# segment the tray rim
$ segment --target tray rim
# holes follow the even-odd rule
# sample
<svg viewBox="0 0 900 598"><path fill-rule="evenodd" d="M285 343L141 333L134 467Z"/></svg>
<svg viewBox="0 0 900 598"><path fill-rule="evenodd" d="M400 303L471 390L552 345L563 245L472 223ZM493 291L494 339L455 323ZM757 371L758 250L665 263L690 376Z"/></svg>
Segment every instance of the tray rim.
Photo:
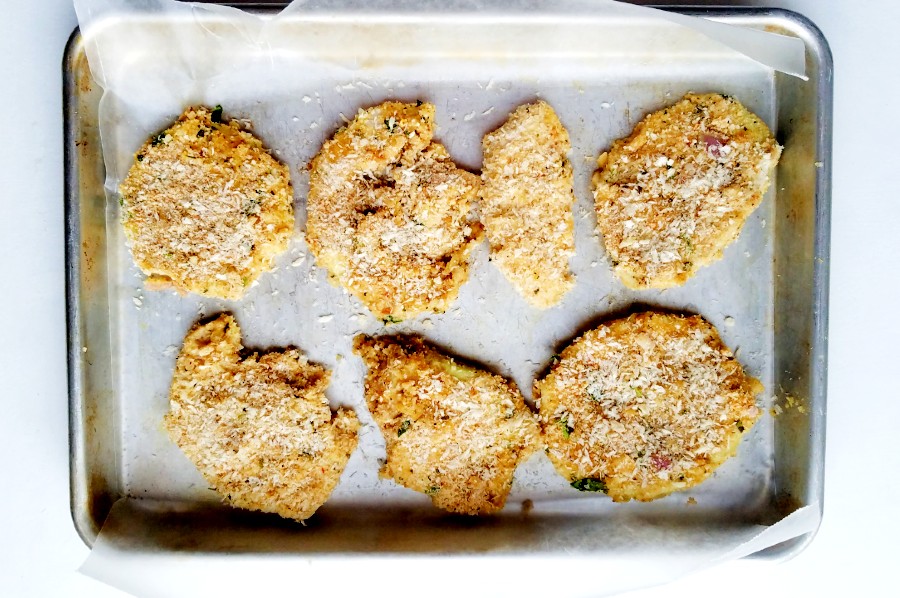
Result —
<svg viewBox="0 0 900 598"><path fill-rule="evenodd" d="M73 105L74 69L69 68L82 48L80 31L77 26L66 42L62 61L63 81L62 92L63 100L64 223L65 231L64 255L65 263L65 297L69 455L69 487L70 513L76 532L88 548L92 547L100 527L81 506L87 502L78 500L86 493L84 465L81 461L79 449L84 446L83 431L79 423L81 421L84 390L81 382L83 369L78 353L83 345L80 323L82 310L78 298L81 271L78 253L81 234L78 220L77 189L73 181L77 158L74 149L76 135L75 126L77 119Z"/></svg>
<svg viewBox="0 0 900 598"><path fill-rule="evenodd" d="M814 76L817 83L816 154L818 161L815 179L814 210L812 302L813 308L810 344L810 401L819 407L810 412L810 497L815 500L819 511L819 524L815 530L749 556L779 561L788 560L803 551L812 541L820 528L824 507L824 468L827 398L828 318L830 243L833 105L833 58L830 47L823 33L810 19L790 9L740 6L679 5L650 5L655 8L711 19L771 19L788 26L790 33L803 40L807 50L815 59L816 67ZM78 160L76 146L78 115L74 100L77 87L72 66L79 55L83 55L82 39L76 26L65 45L62 63L64 186L66 341L69 424L69 488L70 513L75 530L88 549L93 546L103 522L94 518L87 508L87 472L80 453L85 441L82 425L84 392L82 377L84 370L82 358L83 335L80 326L82 311L78 298L81 285L80 250L80 197L75 178ZM229 4L247 10L272 10L286 6L287 2L241 2Z"/></svg>

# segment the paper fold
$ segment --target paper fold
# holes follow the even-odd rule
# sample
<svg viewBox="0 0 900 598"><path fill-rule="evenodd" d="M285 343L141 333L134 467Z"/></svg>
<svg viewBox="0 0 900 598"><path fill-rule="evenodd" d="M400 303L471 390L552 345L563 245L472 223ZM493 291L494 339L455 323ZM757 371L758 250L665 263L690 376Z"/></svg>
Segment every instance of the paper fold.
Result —
<svg viewBox="0 0 900 598"><path fill-rule="evenodd" d="M393 553L383 554L303 555L255 553L239 549L228 555L156 550L142 542L142 534L151 533L140 529L137 500L124 498L114 505L107 524L79 572L142 598L169 597L280 596L291 588L302 588L303 595L365 591L366 596L394 597L405 592L397 588L426 588L429 597L488 596L550 596L558 594L563 583L566 596L610 596L623 592L663 584L715 565L752 554L770 546L816 531L820 520L819 504L802 507L772 526L748 526L694 538L688 547L677 534L662 533L639 554L629 551L510 554L504 552L456 555L452 558ZM627 532L621 524L612 523L605 533Z"/></svg>

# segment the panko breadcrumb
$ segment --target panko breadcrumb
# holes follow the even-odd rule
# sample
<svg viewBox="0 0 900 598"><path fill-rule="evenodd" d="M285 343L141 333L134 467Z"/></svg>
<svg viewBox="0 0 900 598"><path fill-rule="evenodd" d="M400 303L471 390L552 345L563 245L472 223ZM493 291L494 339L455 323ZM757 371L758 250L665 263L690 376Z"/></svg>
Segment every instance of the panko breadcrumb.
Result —
<svg viewBox="0 0 900 598"><path fill-rule="evenodd" d="M717 94L689 95L674 105L649 115L639 123L627 139L616 141L609 152L601 154L593 181L598 225L617 276L630 288L666 288L682 284L701 267L721 258L723 249L738 236L745 220L762 201L782 151L764 123L733 98Z"/></svg>
<svg viewBox="0 0 900 598"><path fill-rule="evenodd" d="M196 466L210 485L231 505L246 509L275 513L283 517L302 521L310 517L329 497L357 443L358 420L354 412L343 408L332 414L325 393L330 373L320 366L312 364L296 349L240 358L240 328L230 315L221 315L208 323L195 326L187 335L178 359L170 394L170 409L164 420L170 437Z"/></svg>
<svg viewBox="0 0 900 598"><path fill-rule="evenodd" d="M572 208L575 201L572 166L567 157L571 148L568 134L550 104L540 101L519 107L502 126L483 138L484 161L482 178L481 207L482 219L491 248L492 261L523 297L534 306L544 309L557 304L574 285L574 277L570 274L568 260L575 252Z"/></svg>
<svg viewBox="0 0 900 598"><path fill-rule="evenodd" d="M187 109L171 127L148 140L135 156L135 161L120 188L124 230L136 264L148 277L148 287L173 287L180 291L227 299L240 298L247 287L263 272L272 268L274 257L287 249L294 225L291 184L288 169L267 152L259 139L241 129L236 122L223 122L220 107L212 111L202 106Z"/></svg>
<svg viewBox="0 0 900 598"><path fill-rule="evenodd" d="M468 254L480 237L480 225L468 220L471 202L475 198L480 182L477 176L457 168L442 145L433 142L435 108L432 104L388 102L359 112L353 121L334 135L311 162L306 239L319 265L327 269L332 279L349 290L379 318L391 321L405 320L422 312L444 312L457 296L459 288L468 278Z"/></svg>
<svg viewBox="0 0 900 598"><path fill-rule="evenodd" d="M633 499L649 501L698 484L735 453L740 440L762 414L755 402L755 396L764 390L759 380L746 375L711 325L699 316L687 317L649 312L615 320L588 332L565 349L546 377L536 382L534 386L547 453L559 473L580 491L603 491L619 503Z"/></svg>
<svg viewBox="0 0 900 598"><path fill-rule="evenodd" d="M499 376L459 363L416 338L372 338L361 336L355 340L355 352L361 356L368 369L365 385L366 402L386 441L387 460L380 474L406 487L428 495L435 506L452 512L473 515L494 513L502 508L510 491L516 466L537 449L540 429L515 384Z"/></svg>

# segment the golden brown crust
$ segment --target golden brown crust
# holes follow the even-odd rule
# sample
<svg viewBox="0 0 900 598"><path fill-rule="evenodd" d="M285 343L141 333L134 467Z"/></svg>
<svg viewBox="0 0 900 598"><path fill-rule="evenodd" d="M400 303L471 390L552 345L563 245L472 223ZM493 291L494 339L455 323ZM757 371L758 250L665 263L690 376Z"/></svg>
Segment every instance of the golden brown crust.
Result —
<svg viewBox="0 0 900 598"><path fill-rule="evenodd" d="M240 358L240 329L231 316L222 315L208 323L195 326L187 335L178 359L170 394L170 410L165 417L165 424L170 437L196 466L211 485L231 506L274 513L287 518L302 520L309 518L329 497L357 443L358 420L354 412L343 408L332 414L325 395L330 373L320 366L312 364L296 349Z"/></svg>
<svg viewBox="0 0 900 598"><path fill-rule="evenodd" d="M386 441L387 459L381 474L404 486L429 495L435 506L453 512L473 515L494 513L503 507L511 487L515 468L535 450L540 438L535 418L514 383L479 369L461 364L416 338L372 338L361 336L356 339L354 349L362 358L368 369L365 385L366 402Z"/></svg>
<svg viewBox="0 0 900 598"><path fill-rule="evenodd" d="M637 125L629 137L615 142L609 152L601 154L593 181L599 230L617 275L630 288L666 288L682 284L701 267L721 257L723 249L737 238L745 220L761 202L782 151L764 123L734 99L717 94L689 95L674 105L649 115Z"/></svg>
<svg viewBox="0 0 900 598"><path fill-rule="evenodd" d="M233 122L221 122L220 109L215 114L204 106L187 109L172 126L145 143L135 156L135 161L120 188L124 228L135 262L148 277L149 288L171 286L181 291L228 299L241 298L246 287L263 272L272 268L274 257L287 249L294 225L291 187L288 169L269 154L259 140Z"/></svg>
<svg viewBox="0 0 900 598"><path fill-rule="evenodd" d="M549 103L540 101L519 107L501 127L485 136L483 140L484 163L482 176L481 209L482 219L491 248L492 261L523 297L535 307L546 308L556 305L575 284L569 269L568 259L575 254L573 208L575 197L573 187L573 170L568 158L571 147L568 134Z"/></svg>
<svg viewBox="0 0 900 598"><path fill-rule="evenodd" d="M478 177L457 168L442 145L432 142L434 127L434 106L426 103L409 104L388 102L359 112L354 120L328 140L310 165L310 190L308 201L307 241L319 265L327 269L331 277L361 300L379 319L404 320L426 311L443 312L455 300L460 286L468 279L468 254L480 237L480 225L468 222L470 207L480 185Z"/></svg>
<svg viewBox="0 0 900 598"><path fill-rule="evenodd" d="M746 375L711 325L698 316L687 317L649 312L609 322L583 335L564 350L546 377L534 383L535 398L539 401L542 431L548 455L559 473L580 490L606 491L616 502L634 499L647 501L699 484L736 451L740 440L762 414L754 399L764 389L759 381Z"/></svg>

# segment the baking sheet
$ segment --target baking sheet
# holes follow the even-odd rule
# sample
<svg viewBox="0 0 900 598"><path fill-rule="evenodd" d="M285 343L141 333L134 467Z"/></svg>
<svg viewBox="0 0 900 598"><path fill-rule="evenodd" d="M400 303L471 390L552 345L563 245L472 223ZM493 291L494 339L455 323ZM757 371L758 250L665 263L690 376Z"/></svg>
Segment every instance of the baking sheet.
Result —
<svg viewBox="0 0 900 598"><path fill-rule="evenodd" d="M657 19L602 13L594 19L506 17L502 28L489 18L419 17L370 19L305 12L295 4L275 29L241 13L180 6L177 13L118 16L98 12L85 47L92 65L101 64L105 91L99 113L109 196L105 204L105 231L112 376L118 420L116 461L120 497L85 569L102 578L118 566L110 555L151 550L145 541L152 517L136 517L137 512L221 512L219 499L165 434L161 424L174 362L184 334L197 319L222 311L234 312L250 349L294 345L334 371L328 395L333 404L354 406L361 418L360 445L321 516L325 527L354 525L353 510L386 515L374 528L402 525L410 513L423 518L424 533L443 533L430 552L463 552L430 516L430 500L377 477L384 444L362 401L362 364L349 350L355 333L414 332L515 380L530 399L531 382L560 347L597 321L637 305L700 313L713 323L747 369L767 386L760 405L766 408L776 391L774 321L776 304L773 259L774 192L769 195L720 262L703 270L684 287L663 291L628 291L614 279L596 234L589 184L596 155L630 130L644 114L678 100L686 92L717 91L733 95L773 126L779 102L774 71L689 29ZM305 165L322 144L356 110L388 99L427 100L437 104L437 136L459 165L478 171L481 136L501 124L514 107L539 97L553 104L572 138L576 196L576 255L570 263L579 283L560 305L546 312L530 308L488 262L484 245L473 256L471 276L452 310L386 327L344 291L329 285L303 244ZM244 119L292 172L298 225L292 247L240 302L227 302L146 290L124 243L114 191L141 142L173 120L187 104L224 105L227 117ZM775 421L767 415L756 425L734 458L701 486L648 504L613 505L606 497L578 493L557 475L542 452L519 468L499 533L479 530L485 541L474 550L485 553L549 554L574 550L609 559L623 548L655 563L661 579L730 555L741 556L771 543L743 544L765 531L772 543L812 531L818 525L819 505L807 504L794 517L768 528L782 516L774 515ZM567 516L557 530L588 529L595 533L553 535L547 525L514 543L500 533L526 530L519 520L525 499L534 505L528 517L540 523ZM372 544L334 541L325 531L319 554L368 553ZM607 579L606 590L644 582L620 567ZM284 552L318 552L314 540ZM689 557L668 551L680 545L695 547ZM88 7L111 3L78 1L80 18ZM157 0L148 4L169 11L175 4Z"/></svg>

